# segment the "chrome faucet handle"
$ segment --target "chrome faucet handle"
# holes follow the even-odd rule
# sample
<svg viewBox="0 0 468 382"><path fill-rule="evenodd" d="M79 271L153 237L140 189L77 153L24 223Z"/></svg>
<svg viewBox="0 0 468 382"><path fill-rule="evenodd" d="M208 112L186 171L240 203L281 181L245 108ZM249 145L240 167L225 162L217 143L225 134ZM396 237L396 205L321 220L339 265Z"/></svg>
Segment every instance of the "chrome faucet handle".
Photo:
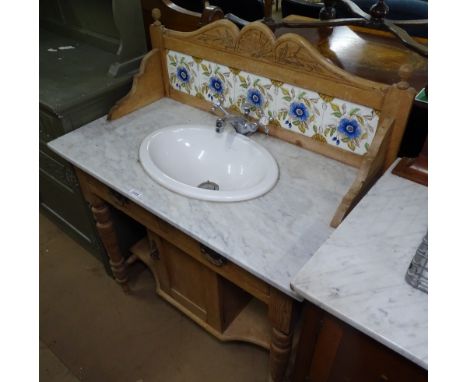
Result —
<svg viewBox="0 0 468 382"><path fill-rule="evenodd" d="M225 99L224 95L220 95L217 100L216 98L213 102L214 105L223 107L225 100Z"/></svg>
<svg viewBox="0 0 468 382"><path fill-rule="evenodd" d="M263 114L261 118L259 119L258 124L258 125L262 127L266 135L269 135L270 131L268 125L273 119L263 113L261 114Z"/></svg>
<svg viewBox="0 0 468 382"><path fill-rule="evenodd" d="M270 131L268 127L268 125L272 120L272 118L266 115L264 111L262 109L258 108L258 109L260 113L260 118L256 124L254 125L262 127L266 135L268 135ZM250 113L256 106L249 102L244 102L241 106L241 108L244 113L246 117L250 115Z"/></svg>
<svg viewBox="0 0 468 382"><path fill-rule="evenodd" d="M249 116L250 113L253 109L254 107L255 106L248 102L243 102L241 106L241 109L244 114L244 116Z"/></svg>

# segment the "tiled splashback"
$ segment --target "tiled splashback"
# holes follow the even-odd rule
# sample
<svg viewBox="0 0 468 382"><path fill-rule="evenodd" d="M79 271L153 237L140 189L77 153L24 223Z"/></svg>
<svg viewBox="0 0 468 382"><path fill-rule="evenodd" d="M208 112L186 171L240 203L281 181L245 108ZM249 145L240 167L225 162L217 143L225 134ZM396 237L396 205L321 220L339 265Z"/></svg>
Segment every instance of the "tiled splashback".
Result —
<svg viewBox="0 0 468 382"><path fill-rule="evenodd" d="M263 112L273 119L272 123L283 128L311 138L361 155L367 152L375 134L379 118L379 112L367 107L325 95L253 74L231 67L226 66L173 51L168 51L167 56L168 72L171 85L174 89L211 102L224 97L224 106L239 109L242 104L247 101L255 106L252 111L252 116L259 118Z"/></svg>

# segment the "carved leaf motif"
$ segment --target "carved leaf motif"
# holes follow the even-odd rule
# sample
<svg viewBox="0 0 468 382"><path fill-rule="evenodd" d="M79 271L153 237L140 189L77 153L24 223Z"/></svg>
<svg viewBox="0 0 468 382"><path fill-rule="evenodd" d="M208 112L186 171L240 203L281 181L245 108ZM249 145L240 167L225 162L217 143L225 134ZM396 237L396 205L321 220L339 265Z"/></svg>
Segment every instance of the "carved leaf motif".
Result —
<svg viewBox="0 0 468 382"><path fill-rule="evenodd" d="M315 61L316 60L307 53L301 46L293 42L288 41L279 45L276 50L276 62L285 65L291 66L299 69L324 75L327 73L321 65Z"/></svg>
<svg viewBox="0 0 468 382"><path fill-rule="evenodd" d="M320 62L306 49L295 41L284 41L276 45L275 52L275 61L280 64L304 71L311 72L325 77L332 78L336 81L346 84L350 84L349 81L338 73L332 72ZM359 87L359 85L353 84L354 87Z"/></svg>
<svg viewBox="0 0 468 382"><path fill-rule="evenodd" d="M211 30L196 36L192 39L198 42L207 45L221 48L227 50L231 50L235 48L235 36L232 35L228 29L222 28L216 28L218 29Z"/></svg>
<svg viewBox="0 0 468 382"><path fill-rule="evenodd" d="M264 58L268 59L273 57L273 45L270 39L262 32L258 30L249 30L240 36L237 47L237 51L255 58Z"/></svg>

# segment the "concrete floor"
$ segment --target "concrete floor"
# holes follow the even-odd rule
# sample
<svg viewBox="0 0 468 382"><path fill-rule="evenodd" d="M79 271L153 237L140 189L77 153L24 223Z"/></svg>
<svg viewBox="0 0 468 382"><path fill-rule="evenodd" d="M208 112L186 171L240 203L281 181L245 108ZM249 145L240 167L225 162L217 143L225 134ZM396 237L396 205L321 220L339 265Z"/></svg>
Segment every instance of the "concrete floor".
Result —
<svg viewBox="0 0 468 382"><path fill-rule="evenodd" d="M268 367L268 352L255 346L241 343L222 343L210 335L174 308L155 295L152 274L140 264L133 266L130 276L132 293L126 296L120 288L105 272L101 263L65 234L41 213L40 218L40 381L45 382L54 381L75 382L79 381L120 382L189 382L206 381L241 382L267 381Z"/></svg>

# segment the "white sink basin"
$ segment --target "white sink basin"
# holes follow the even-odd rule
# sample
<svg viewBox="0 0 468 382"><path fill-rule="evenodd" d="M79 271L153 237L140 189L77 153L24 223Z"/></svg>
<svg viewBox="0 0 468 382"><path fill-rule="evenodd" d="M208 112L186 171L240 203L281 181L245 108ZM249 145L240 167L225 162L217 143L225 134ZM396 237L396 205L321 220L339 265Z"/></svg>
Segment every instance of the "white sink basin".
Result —
<svg viewBox="0 0 468 382"><path fill-rule="evenodd" d="M146 137L141 144L139 154L141 164L151 178L170 190L189 197L203 200L228 202L252 199L260 196L272 189L278 178L278 167L276 161L267 150L249 138L236 133L232 129L226 128L224 133L217 133L214 127L203 125L176 125L157 130ZM208 188L219 186L219 190L200 188L201 185Z"/></svg>

